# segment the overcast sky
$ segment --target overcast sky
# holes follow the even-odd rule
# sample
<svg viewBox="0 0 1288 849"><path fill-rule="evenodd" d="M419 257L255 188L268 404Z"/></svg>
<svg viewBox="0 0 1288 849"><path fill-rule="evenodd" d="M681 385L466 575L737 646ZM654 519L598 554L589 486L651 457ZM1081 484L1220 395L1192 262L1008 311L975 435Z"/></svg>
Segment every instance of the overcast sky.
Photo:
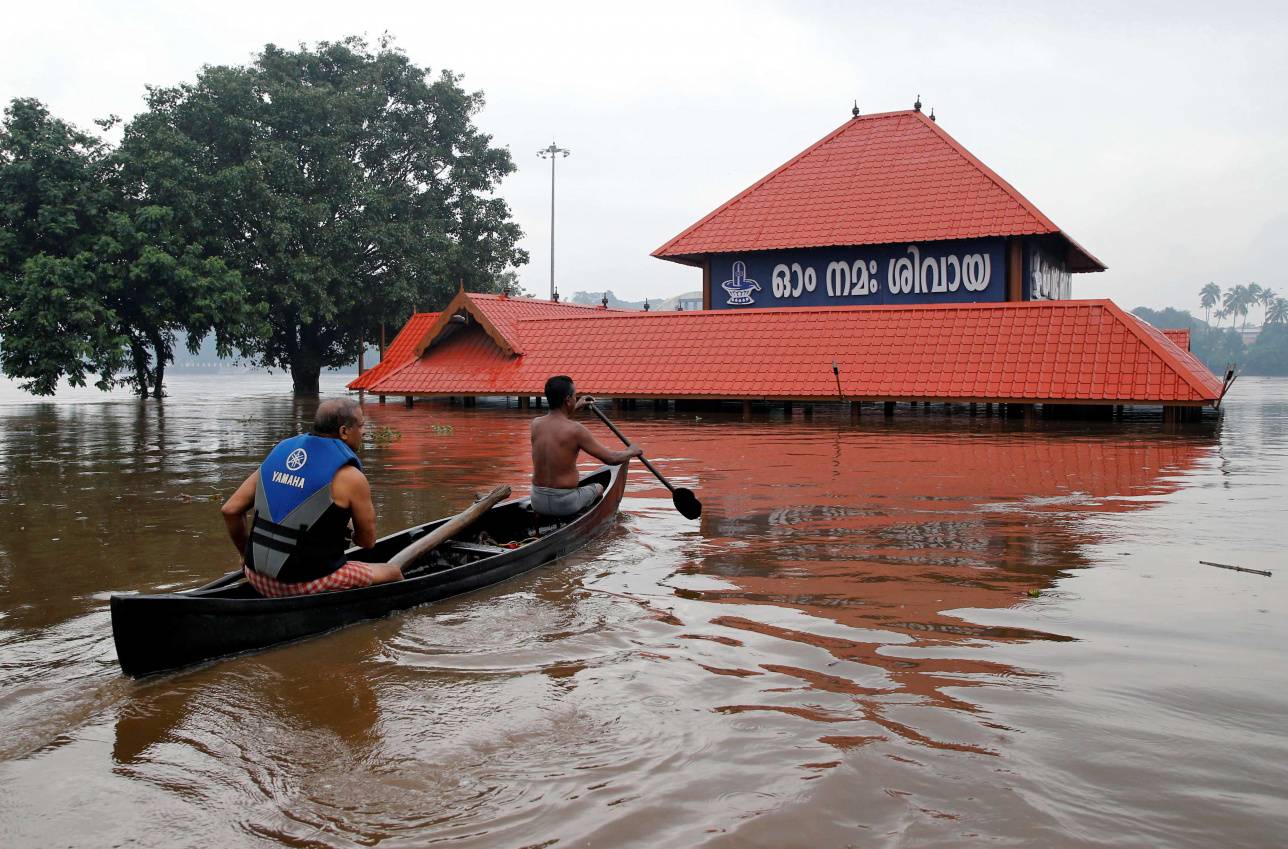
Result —
<svg viewBox="0 0 1288 849"><path fill-rule="evenodd" d="M1288 3L959 3L763 2L538 3L222 2L196 4L176 2L6 3L0 34L0 97L37 96L59 116L88 128L94 118L114 113L128 118L141 109L144 86L192 80L202 64L246 63L267 42L285 46L388 32L417 64L464 74L464 86L487 94L479 125L512 152L518 169L501 188L523 230L531 261L519 274L528 291L544 296L549 286L549 167L535 152L553 140L573 153L558 163L557 279L561 293L606 289L635 300L700 288L700 271L649 257L659 245L845 121L855 98L865 113L909 108L918 94L951 135L1008 180L1111 270L1074 276L1075 297L1112 297L1125 307L1178 305L1195 310L1200 285L1257 282L1288 294L1283 252L1288 222Z"/></svg>

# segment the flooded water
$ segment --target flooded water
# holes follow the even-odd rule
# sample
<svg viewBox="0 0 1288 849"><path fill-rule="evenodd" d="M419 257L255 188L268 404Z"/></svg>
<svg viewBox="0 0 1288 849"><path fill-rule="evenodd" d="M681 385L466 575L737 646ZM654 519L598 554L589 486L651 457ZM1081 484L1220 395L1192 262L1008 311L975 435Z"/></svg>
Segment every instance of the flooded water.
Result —
<svg viewBox="0 0 1288 849"><path fill-rule="evenodd" d="M855 422L835 411L734 415L631 412L618 422L677 484L695 489L706 507L701 521L684 521L655 480L634 466L618 523L579 553L505 584L298 643L140 682L119 675L106 603L110 593L186 588L221 574L235 563L217 508L271 445L310 418L313 404L291 400L284 377L176 377L163 403L80 392L46 403L0 389L0 838L4 846L383 846L544 847L1281 846L1288 831L1288 590L1288 381L1240 379L1219 422L1168 430L1158 419L1081 425L907 412ZM364 453L383 533L457 510L499 482L527 489L526 415L517 409L368 404L371 429L392 429ZM1275 571L1271 578L1199 565L1199 559Z"/></svg>

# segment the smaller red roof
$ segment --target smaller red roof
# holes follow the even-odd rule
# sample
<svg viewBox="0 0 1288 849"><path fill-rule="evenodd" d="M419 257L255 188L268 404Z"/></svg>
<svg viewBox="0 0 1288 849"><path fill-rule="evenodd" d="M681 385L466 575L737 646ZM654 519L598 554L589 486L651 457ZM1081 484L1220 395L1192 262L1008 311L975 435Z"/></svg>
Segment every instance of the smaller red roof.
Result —
<svg viewBox="0 0 1288 849"><path fill-rule="evenodd" d="M437 320L429 324L414 343L415 355L419 356L429 347L449 334L453 317L464 314L475 320L502 351L508 354L523 354L523 346L516 322L527 319L570 317L609 311L604 308L581 304L522 298L512 298L508 296L460 291L438 316Z"/></svg>
<svg viewBox="0 0 1288 849"><path fill-rule="evenodd" d="M1189 351L1191 337L1189 329L1162 329L1163 334L1179 348L1185 351Z"/></svg>
<svg viewBox="0 0 1288 849"><path fill-rule="evenodd" d="M1105 266L1065 234L1031 202L921 112L911 110L855 117L654 251L652 256L686 263L705 254L811 247L869 245L972 238L1057 234L1066 244L1069 269L1076 272L1105 270Z"/></svg>
<svg viewBox="0 0 1288 849"><path fill-rule="evenodd" d="M417 354L415 347L424 332L438 316L437 311L436 312L414 313L388 346L380 362L360 375L348 384L350 390L364 390L415 358Z"/></svg>

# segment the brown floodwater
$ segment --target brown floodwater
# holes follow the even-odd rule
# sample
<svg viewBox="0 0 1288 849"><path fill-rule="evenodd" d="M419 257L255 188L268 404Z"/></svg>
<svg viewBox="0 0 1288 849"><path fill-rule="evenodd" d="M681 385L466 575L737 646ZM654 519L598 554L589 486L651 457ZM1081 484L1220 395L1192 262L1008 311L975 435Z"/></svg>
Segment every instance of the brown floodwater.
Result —
<svg viewBox="0 0 1288 849"><path fill-rule="evenodd" d="M1288 829L1288 590L1288 381L1240 379L1221 420L1177 429L1150 417L1109 423L1021 422L919 411L852 422L836 408L756 415L620 412L619 423L675 481L703 499L702 520L684 521L657 482L634 466L618 523L576 555L496 587L293 644L139 682L120 675L106 605L110 593L186 588L221 574L235 562L217 507L271 446L310 418L313 404L291 400L283 376L175 377L163 402L71 391L48 403L0 386L0 842L4 847L128 846L799 847L963 846L1266 847L1283 845ZM364 450L383 533L460 509L499 482L527 488L527 416L515 408L367 405L371 426L401 433ZM1271 578L1199 565L1200 559L1275 571Z"/></svg>

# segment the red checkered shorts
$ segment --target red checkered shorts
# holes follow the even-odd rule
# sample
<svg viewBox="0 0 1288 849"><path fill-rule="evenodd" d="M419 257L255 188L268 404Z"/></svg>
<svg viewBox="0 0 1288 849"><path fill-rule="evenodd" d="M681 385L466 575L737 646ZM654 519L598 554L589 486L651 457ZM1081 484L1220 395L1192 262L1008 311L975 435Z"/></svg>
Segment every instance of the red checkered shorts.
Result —
<svg viewBox="0 0 1288 849"><path fill-rule="evenodd" d="M337 570L326 576L308 582L292 583L284 583L245 567L243 571L248 581L257 592L264 597L273 598L313 594L331 591L367 587L373 583L373 573L370 564L357 561L348 561Z"/></svg>

